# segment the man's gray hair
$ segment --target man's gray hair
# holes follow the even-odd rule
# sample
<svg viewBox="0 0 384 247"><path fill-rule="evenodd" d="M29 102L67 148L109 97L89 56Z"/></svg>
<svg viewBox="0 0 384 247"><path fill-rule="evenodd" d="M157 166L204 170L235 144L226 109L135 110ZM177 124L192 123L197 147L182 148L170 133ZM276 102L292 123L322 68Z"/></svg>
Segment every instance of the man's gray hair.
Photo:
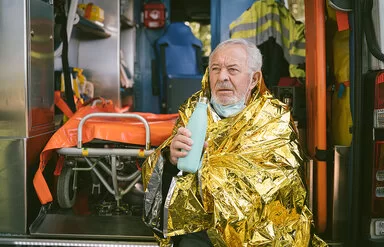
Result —
<svg viewBox="0 0 384 247"><path fill-rule="evenodd" d="M216 47L210 55L209 58L209 68L211 65L211 59L216 52L222 47L229 45L232 45L237 44L241 45L245 48L247 55L248 69L249 67L250 72L252 72L261 71L262 63L262 56L259 49L256 46L256 45L244 39L238 38L234 39L229 39L222 42Z"/></svg>

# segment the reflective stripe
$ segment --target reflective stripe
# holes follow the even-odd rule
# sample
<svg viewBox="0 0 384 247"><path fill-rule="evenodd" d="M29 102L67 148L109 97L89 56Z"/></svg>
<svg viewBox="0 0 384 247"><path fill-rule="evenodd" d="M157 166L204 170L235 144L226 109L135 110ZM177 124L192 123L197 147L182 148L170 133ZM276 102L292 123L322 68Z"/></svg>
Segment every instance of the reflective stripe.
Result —
<svg viewBox="0 0 384 247"><path fill-rule="evenodd" d="M305 42L298 41L294 41L290 43L290 45L289 49L291 49L296 48L301 50L304 49L304 50L306 49L306 45ZM305 57L305 54L304 55Z"/></svg>
<svg viewBox="0 0 384 247"><path fill-rule="evenodd" d="M231 33L233 33L241 31L253 30L254 31L260 27L268 23L272 22L276 22L280 25L281 20L280 19L280 15L275 13L270 13L258 18L259 19L255 22L245 23L241 23L238 25L237 26L234 22L233 25L235 26L231 28ZM289 37L289 30L284 27L283 26L284 32L283 30L283 35L285 35Z"/></svg>

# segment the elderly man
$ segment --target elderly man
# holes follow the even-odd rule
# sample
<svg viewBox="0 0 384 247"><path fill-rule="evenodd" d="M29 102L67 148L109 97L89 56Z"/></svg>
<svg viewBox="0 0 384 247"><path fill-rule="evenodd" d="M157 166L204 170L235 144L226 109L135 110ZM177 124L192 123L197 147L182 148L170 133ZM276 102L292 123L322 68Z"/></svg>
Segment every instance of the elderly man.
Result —
<svg viewBox="0 0 384 247"><path fill-rule="evenodd" d="M146 161L143 166L143 180L145 188L144 222L152 228L164 247L171 242L176 246L306 246L310 244L314 246L326 246L323 241L311 233L312 221L312 214L305 205L306 193L302 178L299 171L303 160L296 133L288 108L270 95L263 82L261 73L262 57L257 47L251 43L241 39L231 39L220 43L210 56L209 67L202 81L202 89L190 97L179 109L180 116L171 137L162 144ZM177 169L177 162L180 157L185 157L193 145L190 131L185 127L198 99L203 96L211 97L208 109L208 125L206 142L202 157L202 166L196 174L182 172Z"/></svg>

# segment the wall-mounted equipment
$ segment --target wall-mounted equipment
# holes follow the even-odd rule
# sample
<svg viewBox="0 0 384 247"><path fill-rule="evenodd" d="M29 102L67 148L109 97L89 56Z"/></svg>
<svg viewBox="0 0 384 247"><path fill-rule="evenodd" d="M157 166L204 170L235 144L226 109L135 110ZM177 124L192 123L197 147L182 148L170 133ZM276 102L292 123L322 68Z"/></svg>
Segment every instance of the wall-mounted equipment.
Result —
<svg viewBox="0 0 384 247"><path fill-rule="evenodd" d="M145 3L144 6L144 18L143 23L144 21L144 26L151 29L156 29L164 27L166 18L166 9L164 4L162 3L156 3L150 2L152 3Z"/></svg>

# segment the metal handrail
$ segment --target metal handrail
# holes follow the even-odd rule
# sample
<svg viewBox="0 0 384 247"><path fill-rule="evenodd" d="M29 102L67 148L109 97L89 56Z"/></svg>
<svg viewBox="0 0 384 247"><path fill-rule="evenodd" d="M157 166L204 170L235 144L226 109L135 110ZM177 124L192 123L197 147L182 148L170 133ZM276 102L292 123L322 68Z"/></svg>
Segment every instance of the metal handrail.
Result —
<svg viewBox="0 0 384 247"><path fill-rule="evenodd" d="M82 129L84 124L88 119L96 117L113 117L130 118L134 118L139 120L144 124L146 136L145 137L145 149L148 150L150 149L150 127L147 121L141 116L137 114L127 113L92 113L87 115L83 118L81 120L78 127L78 135L77 148L81 149L82 147Z"/></svg>

